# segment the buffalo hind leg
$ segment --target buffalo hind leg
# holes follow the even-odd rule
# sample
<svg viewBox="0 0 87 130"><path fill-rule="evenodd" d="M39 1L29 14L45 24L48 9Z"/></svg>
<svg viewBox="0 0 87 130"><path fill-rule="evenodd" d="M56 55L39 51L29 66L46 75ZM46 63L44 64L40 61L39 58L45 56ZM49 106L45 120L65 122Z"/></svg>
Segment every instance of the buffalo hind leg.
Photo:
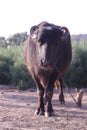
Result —
<svg viewBox="0 0 87 130"><path fill-rule="evenodd" d="M61 104L65 104L64 96L63 91L63 79L61 78L58 80L60 81L59 92L59 100Z"/></svg>

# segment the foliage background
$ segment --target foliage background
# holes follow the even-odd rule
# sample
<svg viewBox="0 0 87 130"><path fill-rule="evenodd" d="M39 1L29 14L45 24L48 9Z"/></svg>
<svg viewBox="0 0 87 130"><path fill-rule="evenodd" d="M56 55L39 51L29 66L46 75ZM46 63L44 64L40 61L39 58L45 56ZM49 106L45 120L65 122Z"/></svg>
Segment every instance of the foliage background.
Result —
<svg viewBox="0 0 87 130"><path fill-rule="evenodd" d="M11 85L15 86L15 88L21 89L23 90L32 87L36 86L35 85L29 73L26 68L24 61L23 53L23 49L25 41L26 40L28 36L26 32L22 33L18 33L11 36L6 39L5 37L0 37L0 84ZM71 36L72 44L72 52L73 56L72 58L72 62L70 66L68 71L65 76L64 81L68 86L80 88L81 87L87 87L87 36L86 34L84 35L75 35Z"/></svg>

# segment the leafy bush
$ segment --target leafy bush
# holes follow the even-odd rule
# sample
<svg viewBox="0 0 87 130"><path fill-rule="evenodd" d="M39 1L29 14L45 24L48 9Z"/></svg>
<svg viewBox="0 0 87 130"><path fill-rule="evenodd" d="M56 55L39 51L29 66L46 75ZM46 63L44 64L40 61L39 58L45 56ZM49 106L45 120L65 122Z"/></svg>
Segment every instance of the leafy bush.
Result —
<svg viewBox="0 0 87 130"><path fill-rule="evenodd" d="M76 44L76 46L73 50L73 56L72 63L68 72L65 78L65 79L68 85L69 84L71 86L78 87L76 88L83 87L87 87L87 48L82 47L82 44L81 46L79 45L77 46Z"/></svg>
<svg viewBox="0 0 87 130"><path fill-rule="evenodd" d="M0 84L5 84L14 85L19 89L23 89L23 90L30 87L34 86L34 83L29 74L29 72L28 72L24 63L23 54L23 46L15 46L11 47L9 49L1 48L0 51Z"/></svg>
<svg viewBox="0 0 87 130"><path fill-rule="evenodd" d="M0 84L9 84L11 81L11 77L9 69L9 64L5 61L3 60L2 62L0 59Z"/></svg>

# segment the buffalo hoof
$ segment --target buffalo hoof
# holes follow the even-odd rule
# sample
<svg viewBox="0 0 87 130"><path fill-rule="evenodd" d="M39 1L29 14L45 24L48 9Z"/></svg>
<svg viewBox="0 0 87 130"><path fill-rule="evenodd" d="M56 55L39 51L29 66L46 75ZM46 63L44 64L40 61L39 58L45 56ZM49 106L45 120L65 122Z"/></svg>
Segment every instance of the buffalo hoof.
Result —
<svg viewBox="0 0 87 130"><path fill-rule="evenodd" d="M61 96L60 94L59 99L59 100L61 104L65 104L64 96Z"/></svg>
<svg viewBox="0 0 87 130"><path fill-rule="evenodd" d="M44 115L44 111L42 111L36 110L35 113L35 115Z"/></svg>
<svg viewBox="0 0 87 130"><path fill-rule="evenodd" d="M49 117L54 116L54 112L45 112L45 117Z"/></svg>
<svg viewBox="0 0 87 130"><path fill-rule="evenodd" d="M59 100L60 102L60 104L65 104L65 100Z"/></svg>

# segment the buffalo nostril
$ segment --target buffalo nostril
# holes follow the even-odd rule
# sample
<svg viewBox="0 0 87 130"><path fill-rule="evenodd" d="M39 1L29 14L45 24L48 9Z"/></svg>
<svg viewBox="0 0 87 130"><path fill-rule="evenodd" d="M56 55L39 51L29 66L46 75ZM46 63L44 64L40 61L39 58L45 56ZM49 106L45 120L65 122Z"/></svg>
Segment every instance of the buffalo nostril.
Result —
<svg viewBox="0 0 87 130"><path fill-rule="evenodd" d="M46 67L50 65L48 61L43 59L41 61L41 65L44 67Z"/></svg>
<svg viewBox="0 0 87 130"><path fill-rule="evenodd" d="M45 60L43 59L41 59L41 65L44 66L44 64Z"/></svg>

